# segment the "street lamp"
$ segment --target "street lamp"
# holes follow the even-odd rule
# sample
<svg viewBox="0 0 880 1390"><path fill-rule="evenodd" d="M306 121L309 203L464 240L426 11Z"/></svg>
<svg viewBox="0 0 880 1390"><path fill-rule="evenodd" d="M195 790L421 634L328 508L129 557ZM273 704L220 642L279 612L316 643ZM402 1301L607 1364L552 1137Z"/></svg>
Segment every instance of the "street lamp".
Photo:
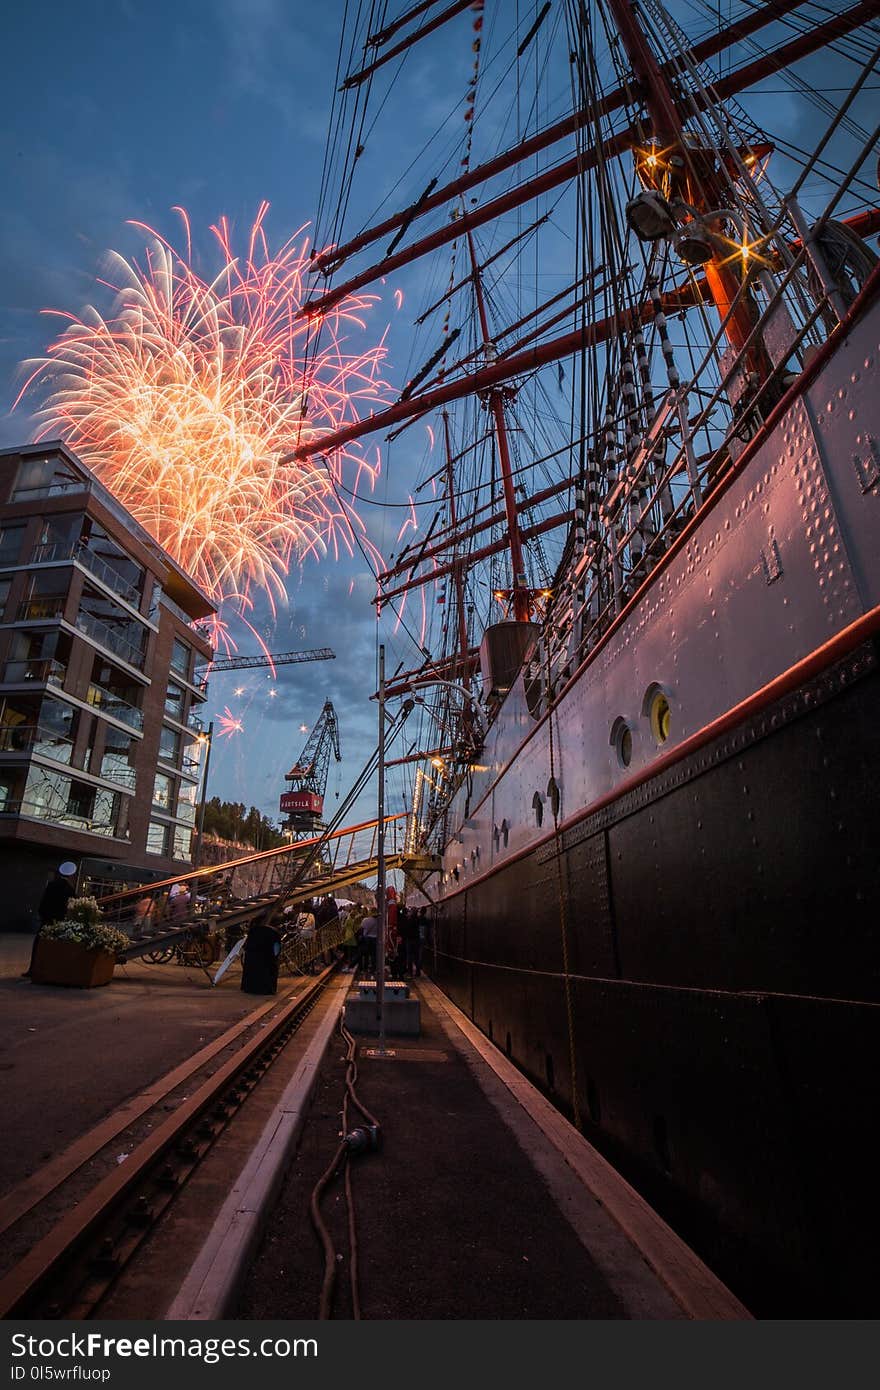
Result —
<svg viewBox="0 0 880 1390"><path fill-rule="evenodd" d="M210 721L207 732L199 735L197 742L205 746L205 759L202 780L196 843L193 855L192 866L194 870L200 866L206 799L213 731L213 721Z"/></svg>

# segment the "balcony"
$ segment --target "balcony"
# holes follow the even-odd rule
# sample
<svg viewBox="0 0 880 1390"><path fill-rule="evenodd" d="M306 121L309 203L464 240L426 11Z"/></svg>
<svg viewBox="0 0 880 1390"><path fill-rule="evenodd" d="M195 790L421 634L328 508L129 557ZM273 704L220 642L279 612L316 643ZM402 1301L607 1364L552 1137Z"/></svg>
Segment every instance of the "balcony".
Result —
<svg viewBox="0 0 880 1390"><path fill-rule="evenodd" d="M138 731L143 731L144 718L142 710L95 683L90 683L87 694L87 702L100 712L118 720Z"/></svg>
<svg viewBox="0 0 880 1390"><path fill-rule="evenodd" d="M55 596L43 596L30 598L21 603L18 610L16 621L35 621L59 618L63 615L66 599L66 595L60 594Z"/></svg>
<svg viewBox="0 0 880 1390"><path fill-rule="evenodd" d="M115 783L131 791L136 789L137 774L136 769L132 767L125 761L117 761L113 755L105 755L102 761L99 776L104 779Z"/></svg>
<svg viewBox="0 0 880 1390"><path fill-rule="evenodd" d="M86 611L80 610L76 618L76 628L138 670L142 670L145 663L145 654L126 638L121 635L118 631Z"/></svg>
<svg viewBox="0 0 880 1390"><path fill-rule="evenodd" d="M90 549L86 543L81 541L71 544L67 542L41 545L35 548L32 559L33 563L43 563L51 561L74 561L80 564L132 607L138 610L140 605L140 594L137 588L126 580Z"/></svg>
<svg viewBox="0 0 880 1390"><path fill-rule="evenodd" d="M115 822L97 821L66 810L57 810L38 803L23 800L5 802L0 811L1 817L20 816L45 821L71 829L108 837L116 836Z"/></svg>
<svg viewBox="0 0 880 1390"><path fill-rule="evenodd" d="M68 736L42 728L38 725L19 725L0 727L0 753L20 753L25 752L42 756L67 765L71 762L74 740Z"/></svg>
<svg viewBox="0 0 880 1390"><path fill-rule="evenodd" d="M88 493L92 490L90 484L86 479L79 480L72 479L64 481L59 480L40 486L29 488L16 488L9 501L16 503L58 496L64 496L77 493Z"/></svg>
<svg viewBox="0 0 880 1390"><path fill-rule="evenodd" d="M60 688L63 684L67 669L64 664L54 659L37 658L26 660L11 660L7 662L3 675L3 684L20 684L25 683L50 684Z"/></svg>

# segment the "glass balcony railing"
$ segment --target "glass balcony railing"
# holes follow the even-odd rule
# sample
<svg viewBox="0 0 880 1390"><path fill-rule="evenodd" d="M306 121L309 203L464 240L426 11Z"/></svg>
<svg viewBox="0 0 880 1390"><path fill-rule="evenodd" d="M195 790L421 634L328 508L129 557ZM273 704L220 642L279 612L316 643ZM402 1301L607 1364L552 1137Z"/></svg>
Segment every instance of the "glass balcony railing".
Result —
<svg viewBox="0 0 880 1390"><path fill-rule="evenodd" d="M130 766L126 762L118 761L112 756L105 755L102 761L99 775L103 778L131 790L135 790L137 778L136 770Z"/></svg>
<svg viewBox="0 0 880 1390"><path fill-rule="evenodd" d="M98 710L139 731L143 730L144 718L142 711L117 695L92 682L88 687L87 702Z"/></svg>
<svg viewBox="0 0 880 1390"><path fill-rule="evenodd" d="M47 596L33 597L22 602L19 607L16 621L34 621L62 617L66 599L65 595L60 594L55 596Z"/></svg>
<svg viewBox="0 0 880 1390"><path fill-rule="evenodd" d="M36 683L45 683L62 687L67 667L56 659L35 658L26 660L11 660L6 663L3 675L3 684Z"/></svg>
<svg viewBox="0 0 880 1390"><path fill-rule="evenodd" d="M54 481L48 484L29 488L16 488L10 499L13 503L76 493L88 493L92 490L88 481L71 479Z"/></svg>
<svg viewBox="0 0 880 1390"><path fill-rule="evenodd" d="M36 547L33 553L33 562L39 562L73 560L81 564L134 608L139 609L140 601L140 594L139 590L90 549L87 543L79 541L73 544L68 542L44 544Z"/></svg>
<svg viewBox="0 0 880 1390"><path fill-rule="evenodd" d="M69 828L112 838L116 834L115 821L98 820L77 814L66 809L57 809L37 802L25 800L7 800L0 808L0 816L21 816L48 822Z"/></svg>
<svg viewBox="0 0 880 1390"><path fill-rule="evenodd" d="M9 753L30 752L69 765L71 760L73 748L73 739L63 734L48 730L37 725L19 725L0 727L0 752Z"/></svg>
<svg viewBox="0 0 880 1390"><path fill-rule="evenodd" d="M76 618L76 627L94 640L138 670L142 670L145 662L145 654L118 631L85 610L80 610Z"/></svg>

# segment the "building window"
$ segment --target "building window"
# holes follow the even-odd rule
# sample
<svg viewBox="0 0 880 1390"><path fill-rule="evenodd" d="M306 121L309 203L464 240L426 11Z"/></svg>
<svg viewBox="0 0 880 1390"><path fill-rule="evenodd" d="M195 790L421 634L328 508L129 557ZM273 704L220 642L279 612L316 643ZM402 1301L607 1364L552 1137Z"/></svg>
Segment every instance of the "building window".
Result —
<svg viewBox="0 0 880 1390"><path fill-rule="evenodd" d="M169 826L155 822L149 822L146 843L146 851L151 854L165 855L167 848Z"/></svg>
<svg viewBox="0 0 880 1390"><path fill-rule="evenodd" d="M195 821L197 794L197 784L182 785L178 798L176 814L178 819L185 822L189 825L193 825Z"/></svg>
<svg viewBox="0 0 880 1390"><path fill-rule="evenodd" d="M24 459L20 464L14 489L10 500L14 502L33 498L60 495L75 491L85 491L87 487L86 480L58 455Z"/></svg>
<svg viewBox="0 0 880 1390"><path fill-rule="evenodd" d="M161 761L177 765L180 748L180 735L168 726L163 726L160 738L159 751L159 757Z"/></svg>
<svg viewBox="0 0 880 1390"><path fill-rule="evenodd" d="M105 729L105 748L100 767L100 775L111 780L133 789L135 785L136 777L135 769L132 764L135 742L129 735L109 724Z"/></svg>
<svg viewBox="0 0 880 1390"><path fill-rule="evenodd" d="M165 704L165 712L178 721L183 722L184 700L184 688L170 682L167 689Z"/></svg>
<svg viewBox="0 0 880 1390"><path fill-rule="evenodd" d="M191 830L180 827L175 827L173 841L173 858L180 859L189 860L191 856L191 852L192 834Z"/></svg>
<svg viewBox="0 0 880 1390"><path fill-rule="evenodd" d="M132 617L116 603L87 584L83 589L79 611L76 618L76 626L95 641L137 669L143 669L148 632L142 623Z"/></svg>
<svg viewBox="0 0 880 1390"><path fill-rule="evenodd" d="M25 527L24 523L5 523L0 526L0 564L14 563L19 560L21 554L22 542Z"/></svg>
<svg viewBox="0 0 880 1390"><path fill-rule="evenodd" d="M12 578L3 576L0 580L0 621L4 618L7 603L12 583Z"/></svg>
<svg viewBox="0 0 880 1390"><path fill-rule="evenodd" d="M70 763L78 721L76 712L72 707L61 701L48 697L43 701L39 711L37 734L34 745L35 752L58 761Z"/></svg>
<svg viewBox="0 0 880 1390"><path fill-rule="evenodd" d="M165 811L170 812L173 792L173 783L171 778L161 773L156 773L153 794L153 805Z"/></svg>
<svg viewBox="0 0 880 1390"><path fill-rule="evenodd" d="M63 514L45 520L41 528L38 541L32 557L35 562L43 562L70 558L74 543L81 531L83 518L81 514Z"/></svg>
<svg viewBox="0 0 880 1390"><path fill-rule="evenodd" d="M159 607L162 594L162 587L158 580L153 580L148 607L148 620L156 626L159 622Z"/></svg>
<svg viewBox="0 0 880 1390"><path fill-rule="evenodd" d="M27 596L18 613L19 620L42 620L62 616L70 581L70 569L59 569L33 572L29 583Z"/></svg>
<svg viewBox="0 0 880 1390"><path fill-rule="evenodd" d="M0 813L8 813L16 808L16 792L17 774L11 771L0 773Z"/></svg>
<svg viewBox="0 0 880 1390"><path fill-rule="evenodd" d="M190 679L192 649L178 639L174 639L170 666L186 679Z"/></svg>
<svg viewBox="0 0 880 1390"><path fill-rule="evenodd" d="M139 606L146 571L120 547L94 519L87 517L84 522L79 557L82 563L133 607Z"/></svg>

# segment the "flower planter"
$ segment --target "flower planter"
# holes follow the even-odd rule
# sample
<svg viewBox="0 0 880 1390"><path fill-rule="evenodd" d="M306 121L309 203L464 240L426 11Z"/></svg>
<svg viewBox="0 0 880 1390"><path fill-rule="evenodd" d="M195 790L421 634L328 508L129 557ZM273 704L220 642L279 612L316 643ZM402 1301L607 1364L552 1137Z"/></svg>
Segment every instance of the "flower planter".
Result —
<svg viewBox="0 0 880 1390"><path fill-rule="evenodd" d="M83 988L89 988L107 985L113 976L116 960L115 953L99 948L87 949L77 942L40 938L37 943L37 948L30 978L34 983Z"/></svg>

